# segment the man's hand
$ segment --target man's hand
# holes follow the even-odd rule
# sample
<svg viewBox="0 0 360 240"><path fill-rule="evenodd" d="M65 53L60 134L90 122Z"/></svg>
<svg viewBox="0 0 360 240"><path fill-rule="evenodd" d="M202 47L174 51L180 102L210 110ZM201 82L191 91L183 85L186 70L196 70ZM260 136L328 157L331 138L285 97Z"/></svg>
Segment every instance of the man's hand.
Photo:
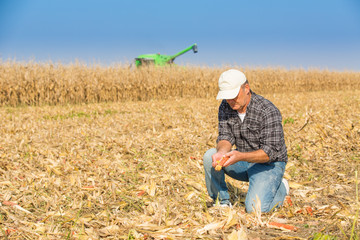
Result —
<svg viewBox="0 0 360 240"><path fill-rule="evenodd" d="M226 167L231 165L241 160L242 158L242 154L244 154L238 151L234 150L225 154L225 157L229 158L228 159L223 165L223 167Z"/></svg>
<svg viewBox="0 0 360 240"><path fill-rule="evenodd" d="M235 163L239 161L240 159L241 152L236 151L232 151L227 153L219 152L218 152L213 155L212 156L212 165L215 169L218 164L221 159L222 161L221 167L226 167Z"/></svg>
<svg viewBox="0 0 360 240"><path fill-rule="evenodd" d="M212 156L212 166L215 168L217 164L217 161L221 160L221 159L225 154L226 153L218 152L213 155Z"/></svg>
<svg viewBox="0 0 360 240"><path fill-rule="evenodd" d="M212 157L212 166L215 168L217 164L217 161L220 161L222 157L230 151L231 151L232 144L228 141L226 140L222 140L218 142L216 149L217 149L217 153L215 153Z"/></svg>

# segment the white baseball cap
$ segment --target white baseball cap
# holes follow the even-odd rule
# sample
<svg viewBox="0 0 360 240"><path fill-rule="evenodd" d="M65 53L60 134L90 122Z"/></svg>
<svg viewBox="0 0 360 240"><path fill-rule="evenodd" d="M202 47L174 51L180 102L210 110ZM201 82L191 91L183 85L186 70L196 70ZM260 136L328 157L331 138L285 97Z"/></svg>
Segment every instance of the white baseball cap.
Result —
<svg viewBox="0 0 360 240"><path fill-rule="evenodd" d="M241 85L245 83L246 81L246 77L243 72L240 71L235 69L231 69L222 73L220 76L218 84L219 86L219 91L217 96L216 99L234 99L238 94L240 90Z"/></svg>

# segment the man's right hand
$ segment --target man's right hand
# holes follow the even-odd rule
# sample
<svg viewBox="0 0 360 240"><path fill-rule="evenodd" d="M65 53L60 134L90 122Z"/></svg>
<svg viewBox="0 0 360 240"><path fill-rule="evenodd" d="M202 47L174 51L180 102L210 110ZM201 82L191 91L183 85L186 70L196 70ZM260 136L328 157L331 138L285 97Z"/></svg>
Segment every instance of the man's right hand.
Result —
<svg viewBox="0 0 360 240"><path fill-rule="evenodd" d="M221 160L221 159L224 155L230 151L232 146L230 142L226 140L220 140L217 145L216 150L217 148L217 153L215 153L212 157L212 166L215 168L217 164L217 161Z"/></svg>
<svg viewBox="0 0 360 240"><path fill-rule="evenodd" d="M218 152L212 155L212 166L215 168L217 164L217 161L221 160L221 158L227 153L220 152Z"/></svg>

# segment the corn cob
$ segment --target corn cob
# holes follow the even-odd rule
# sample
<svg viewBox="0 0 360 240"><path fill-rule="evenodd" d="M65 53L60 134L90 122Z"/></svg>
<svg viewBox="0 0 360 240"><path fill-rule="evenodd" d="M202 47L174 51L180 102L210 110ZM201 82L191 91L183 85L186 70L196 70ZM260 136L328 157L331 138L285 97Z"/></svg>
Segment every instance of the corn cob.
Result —
<svg viewBox="0 0 360 240"><path fill-rule="evenodd" d="M217 166L216 164L215 169L216 171L220 171L222 169L223 165L223 164L230 158L224 155L221 159L216 161Z"/></svg>

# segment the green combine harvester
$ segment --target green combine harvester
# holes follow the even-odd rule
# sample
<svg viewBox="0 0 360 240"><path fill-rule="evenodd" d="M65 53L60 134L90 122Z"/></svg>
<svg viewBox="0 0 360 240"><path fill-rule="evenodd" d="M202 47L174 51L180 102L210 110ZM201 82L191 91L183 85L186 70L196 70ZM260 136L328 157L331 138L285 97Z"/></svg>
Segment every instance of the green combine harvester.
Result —
<svg viewBox="0 0 360 240"><path fill-rule="evenodd" d="M136 67L153 65L158 66L165 66L173 64L175 58L191 50L192 49L194 53L197 53L197 45L196 43L191 46L173 55L168 56L170 55L152 54L147 54L141 55L136 58L135 59L135 63Z"/></svg>

